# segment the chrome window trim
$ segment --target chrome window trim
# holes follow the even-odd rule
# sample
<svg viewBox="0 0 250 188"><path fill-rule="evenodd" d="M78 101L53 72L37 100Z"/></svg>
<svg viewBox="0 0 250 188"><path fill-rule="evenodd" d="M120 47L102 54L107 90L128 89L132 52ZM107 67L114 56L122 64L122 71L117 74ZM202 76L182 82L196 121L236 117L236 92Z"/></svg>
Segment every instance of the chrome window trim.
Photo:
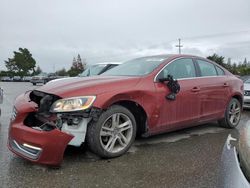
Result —
<svg viewBox="0 0 250 188"><path fill-rule="evenodd" d="M168 63L156 74L154 78L154 82L160 82L156 80L158 79L157 78L158 76L163 70L164 69L169 65L175 61L181 59L191 59L193 62L193 58L191 57L180 57L172 60ZM220 77L225 77L227 76L225 73L224 75L208 76L203 76L193 77L185 78L177 79L178 81L181 80L187 80L194 79L205 78ZM214 66L216 66L215 64Z"/></svg>

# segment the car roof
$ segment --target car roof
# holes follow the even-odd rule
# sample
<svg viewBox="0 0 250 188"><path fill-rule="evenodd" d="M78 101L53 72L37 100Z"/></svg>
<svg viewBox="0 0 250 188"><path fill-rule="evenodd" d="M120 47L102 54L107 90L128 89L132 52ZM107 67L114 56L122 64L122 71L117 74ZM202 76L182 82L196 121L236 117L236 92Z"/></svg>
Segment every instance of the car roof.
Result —
<svg viewBox="0 0 250 188"><path fill-rule="evenodd" d="M164 54L166 55L162 54L164 55L149 56L150 57L160 57L168 59L169 58L179 58L183 57L192 58L200 58L204 59L202 58L206 59L203 57L198 56L187 54Z"/></svg>
<svg viewBox="0 0 250 188"><path fill-rule="evenodd" d="M100 62L102 63L97 63L92 65L109 65L107 64L119 65L123 63L124 62Z"/></svg>
<svg viewBox="0 0 250 188"><path fill-rule="evenodd" d="M188 58L193 58L206 59L206 58L198 56L186 54L160 54L162 55L158 55L146 56L138 57L139 59L142 58L161 58L165 60L169 59L182 58L182 57L185 58L185 57ZM91 64L94 65L105 65L110 64L119 65L123 63L124 62L100 62L102 63Z"/></svg>
<svg viewBox="0 0 250 188"><path fill-rule="evenodd" d="M185 54L162 54L160 55L156 55L148 56L138 57L141 58L161 58L165 60L165 61L169 59L182 58L192 58L205 59L209 61L209 60L203 57L193 55Z"/></svg>

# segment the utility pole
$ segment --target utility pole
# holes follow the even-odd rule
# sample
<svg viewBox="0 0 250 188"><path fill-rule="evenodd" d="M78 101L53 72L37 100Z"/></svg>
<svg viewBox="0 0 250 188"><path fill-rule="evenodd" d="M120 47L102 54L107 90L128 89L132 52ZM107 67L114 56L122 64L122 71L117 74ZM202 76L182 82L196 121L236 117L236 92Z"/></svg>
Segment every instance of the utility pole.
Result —
<svg viewBox="0 0 250 188"><path fill-rule="evenodd" d="M184 46L182 45L181 44L181 39L179 37L178 42L179 40L179 44L175 46L179 48L179 54L181 54L181 48Z"/></svg>

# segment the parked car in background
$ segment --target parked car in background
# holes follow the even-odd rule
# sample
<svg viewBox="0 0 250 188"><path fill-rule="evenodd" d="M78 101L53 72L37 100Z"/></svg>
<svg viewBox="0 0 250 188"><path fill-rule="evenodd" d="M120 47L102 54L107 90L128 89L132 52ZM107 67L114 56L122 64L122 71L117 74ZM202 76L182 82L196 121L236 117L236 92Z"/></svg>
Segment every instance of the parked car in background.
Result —
<svg viewBox="0 0 250 188"><path fill-rule="evenodd" d="M34 85L35 85L39 83L41 83L45 84L46 82L46 78L49 76L45 73L41 73L37 75L32 77L33 78L29 81Z"/></svg>
<svg viewBox="0 0 250 188"><path fill-rule="evenodd" d="M14 81L12 80L14 79L8 76L5 76L1 78L1 81L6 82Z"/></svg>
<svg viewBox="0 0 250 188"><path fill-rule="evenodd" d="M42 73L36 76L33 76L31 80L29 81L34 85L36 85L38 83L46 84L46 83L51 81L54 80L58 79L65 78L65 76L58 76L55 74L51 73L47 74L46 73Z"/></svg>
<svg viewBox="0 0 250 188"><path fill-rule="evenodd" d="M59 76L55 74L51 73L47 75L49 76L46 78L45 77L45 82L44 83L50 82L50 81L64 78L67 78L69 76Z"/></svg>
<svg viewBox="0 0 250 188"><path fill-rule="evenodd" d="M104 63L100 63L88 66L87 69L82 72L79 76L81 77L85 77L99 75L121 64L121 62L102 62Z"/></svg>
<svg viewBox="0 0 250 188"><path fill-rule="evenodd" d="M13 79L14 82L21 82L22 80L21 76L14 76Z"/></svg>
<svg viewBox="0 0 250 188"><path fill-rule="evenodd" d="M0 104L4 103L3 102L3 90L0 86ZM0 109L0 117L1 115L1 107Z"/></svg>
<svg viewBox="0 0 250 188"><path fill-rule="evenodd" d="M244 82L244 102L243 107L246 108L250 108L250 77L248 80L247 78Z"/></svg>
<svg viewBox="0 0 250 188"><path fill-rule="evenodd" d="M65 148L69 145L79 147L85 142L94 153L104 158L118 157L126 152L134 141L136 135L149 136L184 128L198 125L217 120L220 125L227 128L235 128L240 121L243 99L243 82L218 64L201 57L185 55L161 55L134 59L113 68L99 76L87 77L78 77L49 82L45 85L32 91L27 92L17 97L15 102L9 130L9 139L8 146L11 151L20 156L34 162L52 165L59 165L62 161Z"/></svg>
<svg viewBox="0 0 250 188"><path fill-rule="evenodd" d="M22 79L22 81L26 82L30 82L32 78L31 76L24 76Z"/></svg>
<svg viewBox="0 0 250 188"><path fill-rule="evenodd" d="M244 81L242 82L244 82L249 79L250 79L250 75L244 75L246 76L241 76L240 79Z"/></svg>
<svg viewBox="0 0 250 188"><path fill-rule="evenodd" d="M250 121L248 121L246 125L240 129L240 133L233 136L229 135L224 146L222 155L221 160L220 168L219 183L217 187L224 188L250 188L250 133Z"/></svg>

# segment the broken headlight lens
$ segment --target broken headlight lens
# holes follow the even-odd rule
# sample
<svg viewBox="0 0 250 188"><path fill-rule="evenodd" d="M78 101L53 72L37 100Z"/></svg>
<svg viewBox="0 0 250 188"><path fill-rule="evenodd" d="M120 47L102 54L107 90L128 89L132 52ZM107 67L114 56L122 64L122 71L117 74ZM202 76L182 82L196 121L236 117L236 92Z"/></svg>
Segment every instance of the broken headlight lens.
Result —
<svg viewBox="0 0 250 188"><path fill-rule="evenodd" d="M95 100L96 97L94 96L82 96L80 97L76 97L70 98L60 99L54 102L50 109L50 112L55 112L53 113L62 112L67 112L78 111L87 109L92 105Z"/></svg>

